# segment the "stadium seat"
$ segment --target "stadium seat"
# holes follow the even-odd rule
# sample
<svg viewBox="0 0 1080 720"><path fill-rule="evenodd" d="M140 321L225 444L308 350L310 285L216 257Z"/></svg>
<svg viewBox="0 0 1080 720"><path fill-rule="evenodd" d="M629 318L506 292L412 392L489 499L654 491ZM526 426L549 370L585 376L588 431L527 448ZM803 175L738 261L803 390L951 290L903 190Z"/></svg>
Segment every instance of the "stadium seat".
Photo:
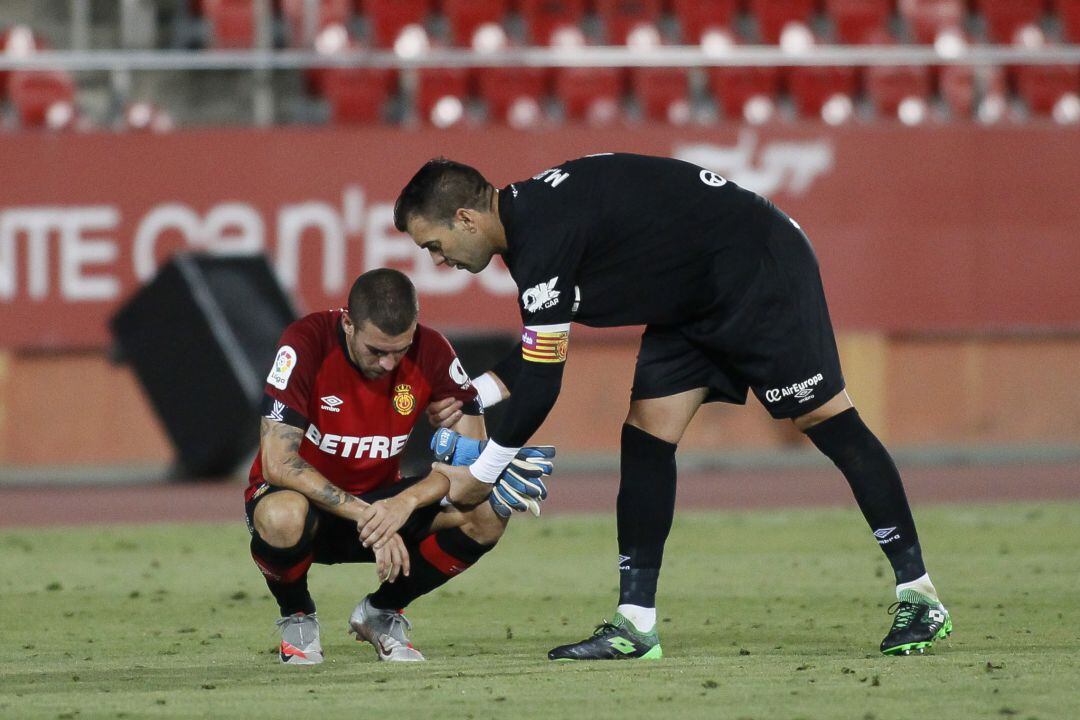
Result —
<svg viewBox="0 0 1080 720"><path fill-rule="evenodd" d="M3 30L0 34L0 54L13 58L24 57L31 55L37 51L48 47L47 43L28 26L24 25L14 25ZM7 87L8 71L0 71L0 99L4 96Z"/></svg>
<svg viewBox="0 0 1080 720"><path fill-rule="evenodd" d="M451 43L458 46L465 47L472 45L475 32L478 28L487 23L501 24L509 8L509 0L442 0L442 10L447 19Z"/></svg>
<svg viewBox="0 0 1080 720"><path fill-rule="evenodd" d="M464 108L469 96L469 71L465 68L420 68L417 72L417 80L414 103L417 116L421 121L443 127L455 124L464 118ZM454 108L459 111L455 115Z"/></svg>
<svg viewBox="0 0 1080 720"><path fill-rule="evenodd" d="M737 9L737 0L673 0L672 5L673 12L681 27L682 42L689 44L696 44L701 42L703 34L708 30L727 30L732 27Z"/></svg>
<svg viewBox="0 0 1080 720"><path fill-rule="evenodd" d="M520 11L525 24L527 37L532 44L544 46L551 44L552 36L558 29L567 26L579 26L585 14L585 0L519 0Z"/></svg>
<svg viewBox="0 0 1080 720"><path fill-rule="evenodd" d="M730 119L741 120L745 115L747 103L758 98L774 103L779 91L780 70L775 67L710 67L707 71L707 79L709 89L725 116Z"/></svg>
<svg viewBox="0 0 1080 720"><path fill-rule="evenodd" d="M931 69L925 66L870 66L864 70L864 80L867 96L882 118L896 118L902 104L907 100L912 100L922 104L924 108L928 104L931 93Z"/></svg>
<svg viewBox="0 0 1080 720"><path fill-rule="evenodd" d="M981 116L984 121L998 120L1006 107L1006 86L1004 72L1000 67L990 66L982 66L946 65L940 69L939 78L940 95L955 121ZM996 111L991 107L991 103L995 103Z"/></svg>
<svg viewBox="0 0 1080 720"><path fill-rule="evenodd" d="M758 27L758 34L762 42L769 44L777 44L785 26L792 22L798 22L808 26L811 22L814 11L814 0L750 0L749 7L751 14L756 18Z"/></svg>
<svg viewBox="0 0 1080 720"><path fill-rule="evenodd" d="M210 29L210 46L216 49L244 49L254 47L256 27L254 12L255 8L253 0L203 0L203 12Z"/></svg>
<svg viewBox="0 0 1080 720"><path fill-rule="evenodd" d="M630 73L630 83L631 89L641 108L643 116L646 120L664 122L680 125L689 122L691 113L689 82L689 72L686 68L674 67L650 67L646 68L631 68Z"/></svg>
<svg viewBox="0 0 1080 720"><path fill-rule="evenodd" d="M993 43L1002 44L1012 43L1018 30L1024 26L1037 24L1043 14L1043 0L977 0L976 8L985 20L988 40Z"/></svg>
<svg viewBox="0 0 1080 720"><path fill-rule="evenodd" d="M21 126L27 128L66 127L73 121L74 113L75 85L70 75L63 71L11 71L7 79L7 92Z"/></svg>
<svg viewBox="0 0 1080 720"><path fill-rule="evenodd" d="M479 97L487 103L489 118L495 122L508 124L514 127L529 127L540 123L543 118L542 104L549 91L551 69L544 68L492 67L476 69L476 82Z"/></svg>
<svg viewBox="0 0 1080 720"><path fill-rule="evenodd" d="M394 71L381 68L327 68L322 71L322 92L331 107L331 121L336 124L376 123L382 120L384 107L392 92L396 79Z"/></svg>
<svg viewBox="0 0 1080 720"><path fill-rule="evenodd" d="M610 124L621 116L620 104L625 91L625 73L623 68L599 67L567 67L555 69L554 84L555 94L563 105L565 117L570 120L584 120L597 125Z"/></svg>
<svg viewBox="0 0 1080 720"><path fill-rule="evenodd" d="M898 0L898 12L909 26L912 39L919 44L932 44L943 30L962 30L964 21L965 11L963 0Z"/></svg>
<svg viewBox="0 0 1080 720"><path fill-rule="evenodd" d="M888 24L890 12L890 0L825 0L826 14L833 20L836 38L839 42L849 44L867 44L877 37L888 33Z"/></svg>
<svg viewBox="0 0 1080 720"><path fill-rule="evenodd" d="M404 27L411 25L423 25L430 9L429 0L363 0L362 10L368 25L370 42L374 47L391 47Z"/></svg>
<svg viewBox="0 0 1080 720"><path fill-rule="evenodd" d="M304 46L307 0L281 0L282 15L286 26L290 46L298 48ZM312 41L318 32L328 26L335 25L347 26L351 15L351 0L318 0L315 25L312 29L313 34Z"/></svg>
<svg viewBox="0 0 1080 720"><path fill-rule="evenodd" d="M1062 37L1065 42L1076 44L1080 44L1080 0L1057 0L1054 4L1054 13L1060 20L1062 31Z"/></svg>
<svg viewBox="0 0 1080 720"><path fill-rule="evenodd" d="M1080 95L1080 66L1072 65L1046 65L1044 66L1023 66L1016 68L1016 83L1018 92L1034 115L1049 115L1053 113L1056 104L1067 94Z"/></svg>
<svg viewBox="0 0 1080 720"><path fill-rule="evenodd" d="M859 91L858 71L855 67L805 66L790 68L787 75L787 86L797 112L804 118L815 119L821 117L823 106L831 99L838 95L853 100Z"/></svg>
<svg viewBox="0 0 1080 720"><path fill-rule="evenodd" d="M638 25L647 25L656 26L661 18L661 0L595 0L595 6L597 14L604 23L607 43L613 45L622 45L626 44L628 36Z"/></svg>

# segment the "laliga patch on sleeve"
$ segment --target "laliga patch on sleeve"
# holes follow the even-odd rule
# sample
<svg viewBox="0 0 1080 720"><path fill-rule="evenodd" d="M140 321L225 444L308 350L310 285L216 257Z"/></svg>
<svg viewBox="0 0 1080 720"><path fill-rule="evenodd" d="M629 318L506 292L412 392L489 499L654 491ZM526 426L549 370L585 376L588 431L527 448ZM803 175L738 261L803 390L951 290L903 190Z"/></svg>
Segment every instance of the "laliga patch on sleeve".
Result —
<svg viewBox="0 0 1080 720"><path fill-rule="evenodd" d="M463 367L459 359L455 356L449 367L449 374L452 380L463 389L467 389L470 385L470 379L468 374Z"/></svg>
<svg viewBox="0 0 1080 720"><path fill-rule="evenodd" d="M297 356L295 351L291 346L285 345L279 349L276 356L271 370L267 378L267 383L278 389L284 390L288 383L290 377L297 364Z"/></svg>

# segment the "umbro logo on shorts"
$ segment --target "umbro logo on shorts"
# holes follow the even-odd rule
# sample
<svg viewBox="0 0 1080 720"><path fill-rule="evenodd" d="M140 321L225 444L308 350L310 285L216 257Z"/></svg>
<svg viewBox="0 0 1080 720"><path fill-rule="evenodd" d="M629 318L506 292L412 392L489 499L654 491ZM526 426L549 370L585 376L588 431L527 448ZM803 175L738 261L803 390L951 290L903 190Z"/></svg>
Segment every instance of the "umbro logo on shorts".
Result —
<svg viewBox="0 0 1080 720"><path fill-rule="evenodd" d="M772 403L778 402L785 398L792 397L797 398L799 403L806 402L814 397L814 387L823 381L823 375L819 373L801 382L799 382L785 387L768 389L765 393L765 398L767 402Z"/></svg>

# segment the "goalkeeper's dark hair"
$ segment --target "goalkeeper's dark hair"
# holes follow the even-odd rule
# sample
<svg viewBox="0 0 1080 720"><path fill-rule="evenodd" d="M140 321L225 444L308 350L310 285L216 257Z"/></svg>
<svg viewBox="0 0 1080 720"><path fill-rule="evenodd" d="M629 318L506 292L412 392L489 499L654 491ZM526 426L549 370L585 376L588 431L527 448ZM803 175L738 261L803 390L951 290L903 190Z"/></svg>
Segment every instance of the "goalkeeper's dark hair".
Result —
<svg viewBox="0 0 1080 720"><path fill-rule="evenodd" d="M458 208L488 210L494 188L475 168L442 157L429 160L413 177L398 196L394 210L394 223L398 231L405 232L410 217L419 216L430 222L441 222L448 226L452 225L454 215Z"/></svg>
<svg viewBox="0 0 1080 720"><path fill-rule="evenodd" d="M357 278L350 291L348 301L348 313L354 325L359 328L369 321L387 335L395 336L406 332L418 316L419 308L416 290L409 278L402 272L387 268L379 268L364 273Z"/></svg>

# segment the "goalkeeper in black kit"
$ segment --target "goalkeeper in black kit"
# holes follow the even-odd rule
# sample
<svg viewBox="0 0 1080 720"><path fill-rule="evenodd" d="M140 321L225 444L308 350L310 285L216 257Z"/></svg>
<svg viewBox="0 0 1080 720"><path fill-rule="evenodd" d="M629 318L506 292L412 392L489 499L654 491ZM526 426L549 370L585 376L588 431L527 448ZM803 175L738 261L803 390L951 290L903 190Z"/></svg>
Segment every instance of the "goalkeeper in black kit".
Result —
<svg viewBox="0 0 1080 720"><path fill-rule="evenodd" d="M453 501L476 504L541 424L558 398L572 322L600 328L644 324L627 417L622 429L620 487L617 502L620 597L614 619L580 642L554 648L548 655L554 660L661 658L662 652L656 626L655 596L664 546L674 515L677 444L701 403L717 401L744 404L750 389L774 418L791 420L842 471L875 538L894 569L897 600L892 625L880 648L887 655L921 652L952 631L952 621L926 571L916 529L898 470L884 446L864 423L847 394L814 250L799 225L767 200L708 170L675 159L608 153L575 159L498 190L473 168L443 158L430 161L409 181L396 202L394 222L439 264L479 273L497 253L503 257L517 285L523 327L521 348L473 382L485 405L509 398L504 420L474 464L451 469Z"/></svg>

